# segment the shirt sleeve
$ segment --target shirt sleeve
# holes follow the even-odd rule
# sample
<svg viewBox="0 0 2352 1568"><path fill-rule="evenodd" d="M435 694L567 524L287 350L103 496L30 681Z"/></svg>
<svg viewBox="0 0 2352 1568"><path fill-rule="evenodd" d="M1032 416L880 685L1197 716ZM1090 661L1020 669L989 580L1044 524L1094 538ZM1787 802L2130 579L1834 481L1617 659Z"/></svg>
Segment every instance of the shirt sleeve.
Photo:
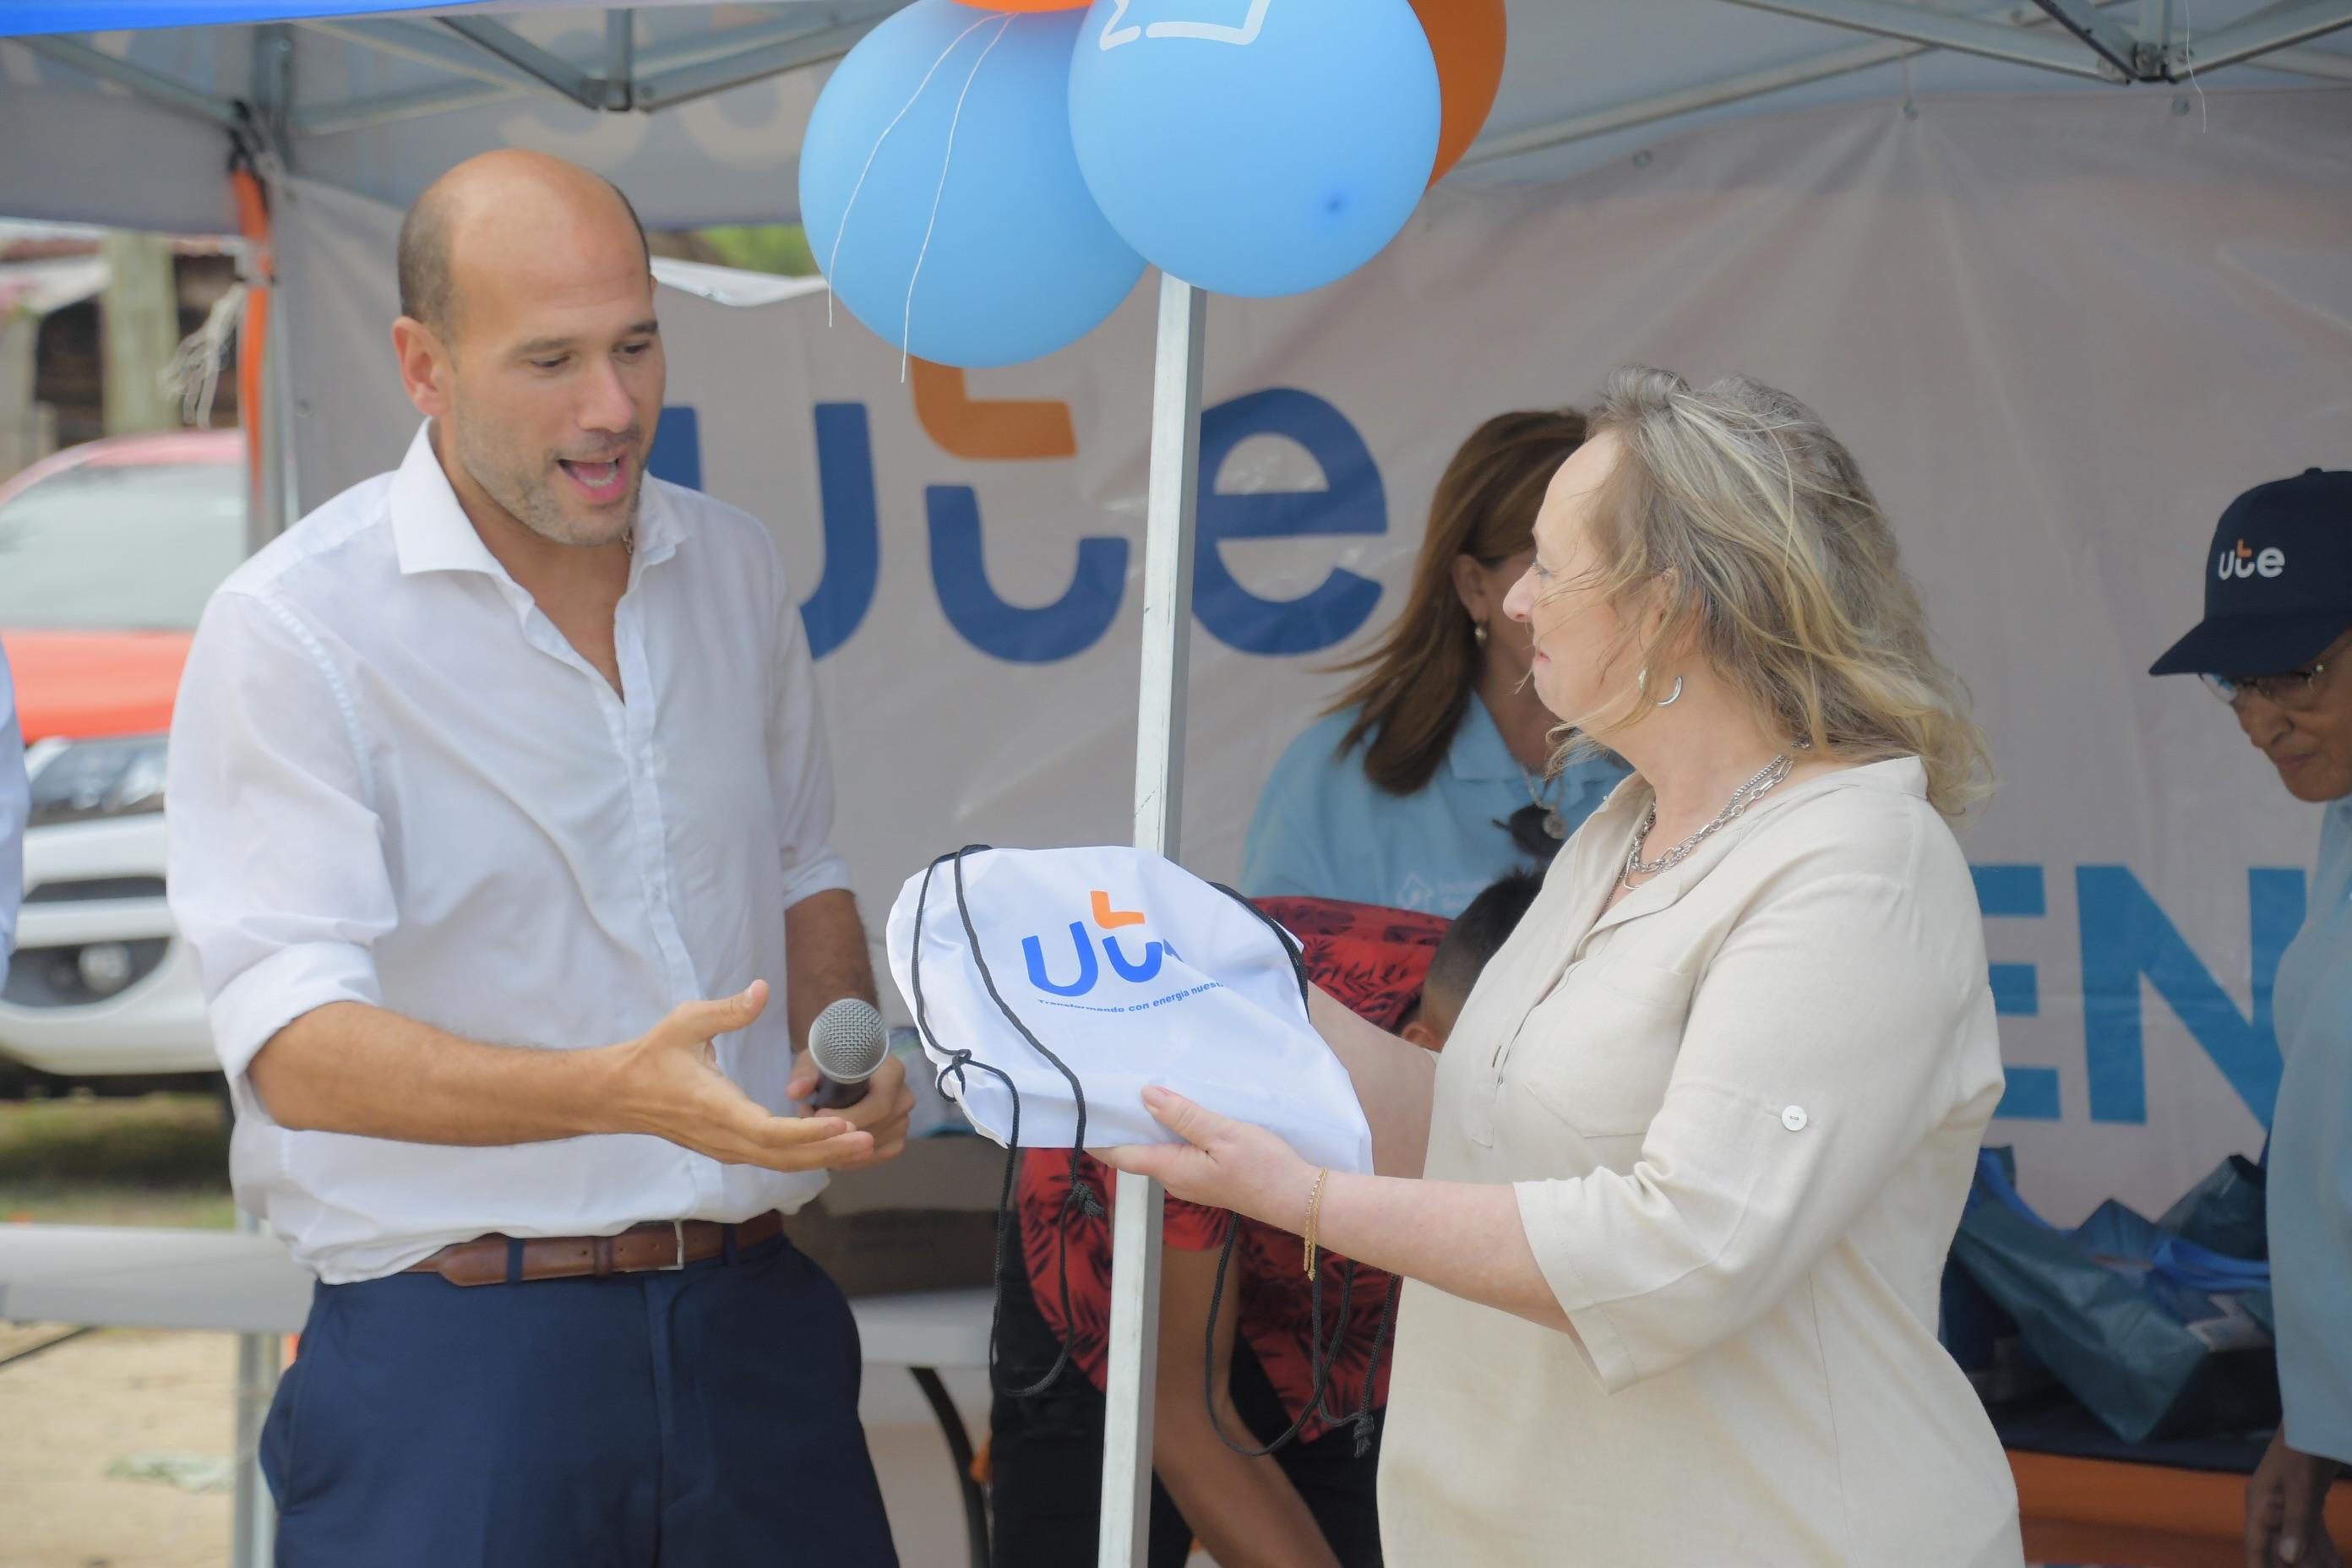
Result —
<svg viewBox="0 0 2352 1568"><path fill-rule="evenodd" d="M1980 938L1970 947L1969 926L1915 891L1916 876L1840 870L1815 858L1792 863L1727 935L1697 981L1672 1079L1632 1171L1517 1184L1518 1208L1533 1253L1603 1384L1612 1393L1666 1371L1732 1337L1799 1283L1953 1108L1956 1044L1984 999Z"/></svg>
<svg viewBox="0 0 2352 1568"><path fill-rule="evenodd" d="M851 887L848 865L830 846L835 798L826 734L802 615L787 588L781 564L777 563L776 657L767 742L786 909L819 892Z"/></svg>
<svg viewBox="0 0 2352 1568"><path fill-rule="evenodd" d="M288 606L244 593L215 595L195 636L176 703L168 759L167 892L174 921L194 952L218 1056L233 1082L279 1028L320 1006L344 1001L382 1005L372 945L398 925L398 912L350 693L315 637Z"/></svg>
<svg viewBox="0 0 2352 1568"><path fill-rule="evenodd" d="M0 652L0 984L5 984L16 943L16 932L23 889L23 840L29 815L30 796L20 723L14 697L13 680L4 652Z"/></svg>

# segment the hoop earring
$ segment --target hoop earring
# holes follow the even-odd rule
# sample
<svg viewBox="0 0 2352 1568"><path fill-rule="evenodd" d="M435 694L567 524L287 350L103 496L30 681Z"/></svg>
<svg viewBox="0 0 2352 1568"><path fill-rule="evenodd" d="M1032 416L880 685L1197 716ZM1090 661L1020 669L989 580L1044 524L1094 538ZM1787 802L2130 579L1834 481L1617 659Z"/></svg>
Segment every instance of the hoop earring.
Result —
<svg viewBox="0 0 2352 1568"><path fill-rule="evenodd" d="M1476 647L1482 649L1487 646L1489 639L1489 628L1485 621L1474 621L1474 641Z"/></svg>
<svg viewBox="0 0 2352 1568"><path fill-rule="evenodd" d="M1655 701L1654 706L1662 708L1672 705L1684 693L1684 679L1678 675L1675 679L1674 688L1667 698ZM1646 698L1647 683L1647 670L1645 666L1637 670L1637 698Z"/></svg>

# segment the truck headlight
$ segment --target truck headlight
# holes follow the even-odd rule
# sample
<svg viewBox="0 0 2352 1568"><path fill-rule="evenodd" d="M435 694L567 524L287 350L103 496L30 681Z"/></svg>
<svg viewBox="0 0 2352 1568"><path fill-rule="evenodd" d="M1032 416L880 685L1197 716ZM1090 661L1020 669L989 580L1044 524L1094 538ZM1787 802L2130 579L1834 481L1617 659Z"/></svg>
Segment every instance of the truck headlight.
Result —
<svg viewBox="0 0 2352 1568"><path fill-rule="evenodd" d="M32 827L162 811L163 805L167 742L164 734L69 742L43 748L30 771L31 808L27 826Z"/></svg>

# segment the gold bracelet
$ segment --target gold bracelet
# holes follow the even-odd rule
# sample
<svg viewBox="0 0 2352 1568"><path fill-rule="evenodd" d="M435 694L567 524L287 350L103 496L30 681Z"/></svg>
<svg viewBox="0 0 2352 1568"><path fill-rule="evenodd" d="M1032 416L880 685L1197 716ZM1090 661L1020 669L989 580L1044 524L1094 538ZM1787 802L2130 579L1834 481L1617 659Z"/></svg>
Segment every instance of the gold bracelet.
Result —
<svg viewBox="0 0 2352 1568"><path fill-rule="evenodd" d="M1328 1167L1318 1170L1308 1201L1307 1219L1304 1230L1305 1276L1312 1282L1317 1277L1318 1247L1318 1238L1319 1209L1329 1171Z"/></svg>

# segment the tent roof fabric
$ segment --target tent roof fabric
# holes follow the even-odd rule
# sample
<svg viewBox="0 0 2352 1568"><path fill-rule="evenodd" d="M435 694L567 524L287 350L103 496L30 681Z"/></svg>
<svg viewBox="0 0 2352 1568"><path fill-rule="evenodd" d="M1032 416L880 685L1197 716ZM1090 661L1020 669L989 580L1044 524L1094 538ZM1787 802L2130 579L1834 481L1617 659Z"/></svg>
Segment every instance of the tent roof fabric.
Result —
<svg viewBox="0 0 2352 1568"><path fill-rule="evenodd" d="M798 0L761 5L643 3L625 12L530 0L464 5L406 0L0 0L0 214L199 232L235 227L220 171L238 124L270 127L284 162L310 178L401 205L446 166L488 145L530 145L564 155L614 177L659 228L795 218L799 139L829 63L904 0ZM2190 91L2102 79L2099 51L2043 14L2057 9L2174 73L2255 45L2273 51L2200 72L2194 85L2296 85L2352 76L2352 0L2210 0L2188 8L2058 0L1998 6L1958 0L1510 0L1511 57L1486 133L1453 182L1546 182L1636 153L1686 128L1734 117L1853 100L1990 91ZM2138 37L2144 14L2174 18L2161 39Z"/></svg>

